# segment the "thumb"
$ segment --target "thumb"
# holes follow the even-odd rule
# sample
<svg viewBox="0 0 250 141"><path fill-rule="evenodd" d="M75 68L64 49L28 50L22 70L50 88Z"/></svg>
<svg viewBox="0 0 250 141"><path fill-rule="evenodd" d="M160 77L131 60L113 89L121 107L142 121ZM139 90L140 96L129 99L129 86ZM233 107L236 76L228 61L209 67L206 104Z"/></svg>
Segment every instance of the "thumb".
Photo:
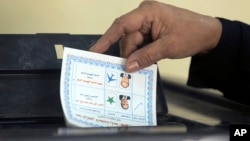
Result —
<svg viewBox="0 0 250 141"><path fill-rule="evenodd" d="M148 44L140 49L139 49L131 54L128 58L125 65L125 70L128 72L134 72L149 66L155 63L161 59L163 58L164 51L162 50L163 48L160 40L156 40L158 41L153 42L149 44Z"/></svg>

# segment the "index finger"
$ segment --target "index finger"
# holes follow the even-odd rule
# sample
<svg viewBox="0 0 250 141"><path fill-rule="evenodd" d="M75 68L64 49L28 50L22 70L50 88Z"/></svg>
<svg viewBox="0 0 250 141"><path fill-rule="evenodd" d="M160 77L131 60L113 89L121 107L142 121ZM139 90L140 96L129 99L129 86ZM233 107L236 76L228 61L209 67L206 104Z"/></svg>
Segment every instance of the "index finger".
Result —
<svg viewBox="0 0 250 141"><path fill-rule="evenodd" d="M142 17L141 12L138 8L116 19L113 23L108 29L101 37L96 43L93 47L90 48L90 52L91 51L102 53L108 50L110 46L120 39L124 34L127 34L132 33L139 30L141 27L143 19L143 15Z"/></svg>

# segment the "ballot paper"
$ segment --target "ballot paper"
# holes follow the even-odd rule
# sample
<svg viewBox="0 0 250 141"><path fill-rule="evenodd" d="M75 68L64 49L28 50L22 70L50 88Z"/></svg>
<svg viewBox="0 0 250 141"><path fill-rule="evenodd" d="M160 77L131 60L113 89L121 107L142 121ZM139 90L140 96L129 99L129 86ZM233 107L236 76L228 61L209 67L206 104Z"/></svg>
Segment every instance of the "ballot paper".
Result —
<svg viewBox="0 0 250 141"><path fill-rule="evenodd" d="M157 67L155 64L151 66L133 73L127 73L124 69L126 59L93 52L75 49L68 47L64 47L61 75L60 88L60 93L61 101L66 123L68 126L83 127L108 127L131 126L157 126L156 117L156 91Z"/></svg>

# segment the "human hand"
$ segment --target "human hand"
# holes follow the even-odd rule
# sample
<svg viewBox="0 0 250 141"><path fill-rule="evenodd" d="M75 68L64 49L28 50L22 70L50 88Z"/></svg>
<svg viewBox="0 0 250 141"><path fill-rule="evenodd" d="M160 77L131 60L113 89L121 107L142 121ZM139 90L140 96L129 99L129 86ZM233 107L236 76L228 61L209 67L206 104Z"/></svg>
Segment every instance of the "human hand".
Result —
<svg viewBox="0 0 250 141"><path fill-rule="evenodd" d="M167 58L173 59L189 57L201 53L207 52L215 47L220 39L222 28L221 24L218 19L204 15L199 14L191 11L155 1L143 1L139 6L139 7L128 13L116 19L110 27L89 51L92 51L102 53L106 51L110 46L121 38L120 45L121 43L121 56L127 58L126 67L126 72L133 72L151 65L162 59ZM138 49L148 38L150 36L151 42Z"/></svg>

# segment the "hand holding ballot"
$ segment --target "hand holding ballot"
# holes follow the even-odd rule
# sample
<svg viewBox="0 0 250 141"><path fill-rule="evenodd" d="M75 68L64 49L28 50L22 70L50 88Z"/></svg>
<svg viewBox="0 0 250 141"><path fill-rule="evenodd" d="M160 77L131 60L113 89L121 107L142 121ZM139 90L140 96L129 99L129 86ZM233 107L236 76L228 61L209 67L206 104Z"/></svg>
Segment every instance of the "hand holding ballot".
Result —
<svg viewBox="0 0 250 141"><path fill-rule="evenodd" d="M125 59L117 57L86 51L65 47L64 50L61 74L61 78L60 91L61 101L66 121L69 126L86 127L103 127L126 126L156 126L156 82L157 66L153 65L142 70L132 73L125 72Z"/></svg>
<svg viewBox="0 0 250 141"><path fill-rule="evenodd" d="M200 14L186 9L180 8L167 4L155 1L147 1L145 0L135 9L117 18L97 42L90 50L96 52L103 53L114 43L121 39L121 56L127 58L126 67L126 72L133 72L144 68L153 64L162 59L168 58L175 59L189 57L197 54L206 53L215 48L220 39L222 28L220 21L218 19ZM143 45L139 50L138 47Z"/></svg>

